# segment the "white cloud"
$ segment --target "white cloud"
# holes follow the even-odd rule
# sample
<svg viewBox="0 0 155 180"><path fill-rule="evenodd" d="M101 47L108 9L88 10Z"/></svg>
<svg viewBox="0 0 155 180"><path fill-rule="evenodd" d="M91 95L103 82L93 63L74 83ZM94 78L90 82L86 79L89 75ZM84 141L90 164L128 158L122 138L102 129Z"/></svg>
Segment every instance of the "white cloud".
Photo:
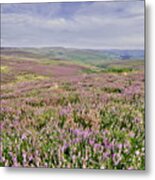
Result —
<svg viewBox="0 0 155 180"><path fill-rule="evenodd" d="M100 3L94 3L89 5L83 4L76 12L72 14L72 18L65 18L59 11L61 6L57 6L57 10L53 12L53 16L48 16L43 12L41 12L45 15L33 15L25 10L20 11L20 13L15 12L11 13L2 13L1 21L2 27L2 46L69 46L73 46L83 48L124 48L128 49L139 48L143 48L144 44L144 12L142 3L129 3L125 5L124 2L110 3L106 3L102 2ZM54 15L58 13L62 15Z"/></svg>

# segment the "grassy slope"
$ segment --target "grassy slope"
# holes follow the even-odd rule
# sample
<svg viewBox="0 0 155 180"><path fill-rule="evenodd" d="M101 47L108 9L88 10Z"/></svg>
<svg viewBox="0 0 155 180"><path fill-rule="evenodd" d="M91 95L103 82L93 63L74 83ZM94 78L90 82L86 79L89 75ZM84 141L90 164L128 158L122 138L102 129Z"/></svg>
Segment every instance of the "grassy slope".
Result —
<svg viewBox="0 0 155 180"><path fill-rule="evenodd" d="M142 52L132 51L127 52L131 57L131 53L133 53L133 57L139 56L140 59L133 59L130 57L129 59L123 60L121 59L122 51L115 51L87 50L74 49L56 48L2 48L1 51L1 57L4 59L11 59L15 58L17 60L27 60L40 62L47 65L49 64L58 65L71 64L75 64L83 66L87 68L89 73L94 72L102 71L106 69L113 69L113 67L121 69L124 68L128 71L128 67L130 69L139 69L139 67L144 65L144 61L141 58L141 56Z"/></svg>

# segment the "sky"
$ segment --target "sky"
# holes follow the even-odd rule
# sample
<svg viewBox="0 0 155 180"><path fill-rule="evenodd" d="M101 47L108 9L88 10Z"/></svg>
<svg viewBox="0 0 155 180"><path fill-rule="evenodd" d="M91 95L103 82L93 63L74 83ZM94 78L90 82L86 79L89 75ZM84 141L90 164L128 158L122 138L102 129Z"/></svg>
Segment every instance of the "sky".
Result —
<svg viewBox="0 0 155 180"><path fill-rule="evenodd" d="M130 1L96 2L77 2L71 3L67 2L57 3L47 3L13 4L2 4L1 9L1 47L64 47L88 49L144 49L144 1Z"/></svg>

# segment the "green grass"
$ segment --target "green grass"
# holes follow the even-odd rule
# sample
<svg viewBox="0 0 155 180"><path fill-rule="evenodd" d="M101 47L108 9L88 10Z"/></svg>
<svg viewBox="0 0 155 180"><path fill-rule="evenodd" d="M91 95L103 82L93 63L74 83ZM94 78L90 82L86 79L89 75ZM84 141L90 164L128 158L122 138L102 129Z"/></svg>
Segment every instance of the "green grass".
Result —
<svg viewBox="0 0 155 180"><path fill-rule="evenodd" d="M134 70L131 68L106 68L108 69L104 70L105 72L118 73L128 72L132 72Z"/></svg>
<svg viewBox="0 0 155 180"><path fill-rule="evenodd" d="M40 75L32 74L21 74L23 75L19 75L16 77L16 81L19 82L32 81L39 80L43 80L48 78L48 77Z"/></svg>
<svg viewBox="0 0 155 180"><path fill-rule="evenodd" d="M0 69L1 73L8 73L9 71L9 67L7 66L0 66Z"/></svg>

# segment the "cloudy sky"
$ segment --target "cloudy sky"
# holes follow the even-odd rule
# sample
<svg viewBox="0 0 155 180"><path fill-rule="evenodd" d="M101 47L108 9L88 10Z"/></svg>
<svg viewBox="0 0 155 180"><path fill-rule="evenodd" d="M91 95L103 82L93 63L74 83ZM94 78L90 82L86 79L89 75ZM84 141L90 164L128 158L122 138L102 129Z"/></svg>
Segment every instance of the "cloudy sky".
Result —
<svg viewBox="0 0 155 180"><path fill-rule="evenodd" d="M1 42L2 46L17 47L31 47L35 46L39 47L50 46L58 46L80 48L103 49L144 49L144 1L128 1L100 2L97 2L56 3L25 4L3 4L1 8Z"/></svg>

